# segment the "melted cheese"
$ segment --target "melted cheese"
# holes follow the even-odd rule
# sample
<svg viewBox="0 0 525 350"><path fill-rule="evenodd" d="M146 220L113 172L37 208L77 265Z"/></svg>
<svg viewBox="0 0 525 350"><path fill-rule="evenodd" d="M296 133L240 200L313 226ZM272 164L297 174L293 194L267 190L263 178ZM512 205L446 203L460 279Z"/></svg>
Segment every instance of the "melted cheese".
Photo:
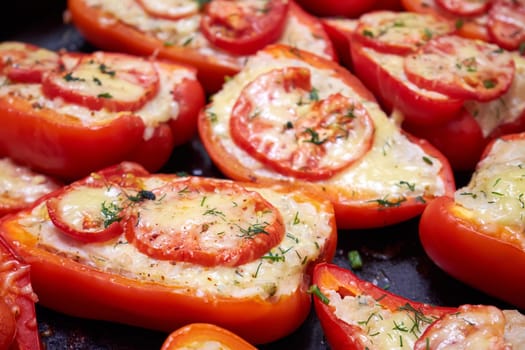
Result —
<svg viewBox="0 0 525 350"><path fill-rule="evenodd" d="M495 143L487 157L480 162L468 185L455 191L455 200L459 207L456 208L458 215L476 223L484 233L496 235L506 235L510 241L513 241L523 249L525 249L525 223L524 219L525 211L525 140L521 140L509 142L499 139Z"/></svg>
<svg viewBox="0 0 525 350"><path fill-rule="evenodd" d="M58 185L50 181L46 176L36 173L25 167L17 165L7 158L0 158L0 198L19 201L29 204L35 201L35 200L57 188L58 188Z"/></svg>
<svg viewBox="0 0 525 350"><path fill-rule="evenodd" d="M389 45L403 45L406 50L410 49L415 51L419 47L423 45L431 39L452 32L451 24L446 20L432 15L407 12L376 11L362 15L359 19L359 26L360 34L370 36L375 41Z"/></svg>
<svg viewBox="0 0 525 350"><path fill-rule="evenodd" d="M189 185L183 182L182 186L166 193L161 190L158 195L163 197L161 201L146 201L141 203L139 214L140 220L136 227L143 228L148 231L166 232L181 231L198 235L200 247L205 250L216 250L236 247L239 243L239 237L253 235L250 231L250 227L258 227L263 228L276 220L276 214L267 207L262 207L261 198L250 192L241 192L224 189L220 192L214 191L208 191L203 195L199 189L190 188L186 189ZM162 247L166 239L164 235L158 235L154 242L157 247ZM247 239L258 239L255 235Z"/></svg>
<svg viewBox="0 0 525 350"><path fill-rule="evenodd" d="M54 83L66 91L74 91L86 96L98 96L105 93L110 93L111 97L119 101L130 102L140 100L146 92L146 88L137 82L138 78L133 81L126 79L126 74L131 68L135 69L137 75L144 74L144 76L155 75L156 73L151 63L146 61L133 59L128 60L122 56L118 61L113 59L112 66L126 73L109 75L100 69L100 63L94 60L84 61L74 68L71 76L75 76L71 81L63 78L63 76L55 76ZM95 58L102 55L95 53Z"/></svg>
<svg viewBox="0 0 525 350"><path fill-rule="evenodd" d="M259 296L264 299L276 297L293 293L303 282L305 268L309 263L318 259L332 231L331 222L334 217L329 204L313 204L308 198L298 194L276 191L271 189L247 188L259 193L280 211L284 221L286 233L279 244L266 254L280 257L280 259L261 258L237 267L206 267L184 262L159 261L140 252L122 236L108 242L85 244L61 234L49 220L46 205L39 205L29 214L19 220L20 224L38 240L38 245L100 270L146 281L154 281L171 286L176 290L188 291L200 295L210 294L237 298ZM163 185L161 178L146 178L145 189L152 189ZM78 196L78 201L83 201L82 196Z"/></svg>
<svg viewBox="0 0 525 350"><path fill-rule="evenodd" d="M420 51L405 58L405 69L429 83L440 82L475 95L479 90L483 93L490 91L490 87L484 87L484 81L491 79L504 79L509 76L513 77L515 68L509 53L501 50L495 45L451 35L440 37L432 41Z"/></svg>
<svg viewBox="0 0 525 350"><path fill-rule="evenodd" d="M156 38L167 45L191 48L198 50L201 54L210 56L217 61L235 65L241 67L247 58L243 56L234 56L213 47L199 30L201 17L200 13L172 20L154 17L145 12L141 6L134 0L85 0L89 6L100 8L118 20L131 26L148 35ZM326 44L325 40L314 35L308 26L302 24L298 18L292 15L288 19L282 36L278 42L286 44L325 56ZM108 21L103 17L100 21Z"/></svg>
<svg viewBox="0 0 525 350"><path fill-rule="evenodd" d="M358 327L363 331L359 335L359 339L364 346L371 350L378 350L413 349L416 341L419 337L434 319L429 317L422 318L422 321L414 316L414 312L402 310L391 311L383 307L371 297L365 295L357 296L347 296L343 297L334 291L322 291L330 299L330 305L335 308L335 315L344 322Z"/></svg>
<svg viewBox="0 0 525 350"><path fill-rule="evenodd" d="M525 115L525 58L516 52L512 53L515 64L515 74L512 84L507 92L502 96L495 100L483 103L476 101L466 101L465 107L475 118L478 122L485 137L489 136L494 129L501 125L513 122Z"/></svg>
<svg viewBox="0 0 525 350"><path fill-rule="evenodd" d="M130 113L128 112L110 112L105 109L94 111L82 106L66 102L60 98L50 99L43 95L40 84L15 84L11 83L3 77L0 77L0 97L7 96L14 96L25 99L32 105L53 110L59 113L71 116L79 119L86 126L106 123L118 117L123 113ZM195 80L196 76L192 70L187 69L180 67L175 70L166 68L161 64L155 63L155 66L158 71L160 81L158 94L143 106L132 114L141 117L147 127L144 136L146 140L151 136L150 131L151 127L155 127L159 124L178 117L179 111L179 105L173 98L171 91L172 87L178 84L187 78Z"/></svg>
<svg viewBox="0 0 525 350"><path fill-rule="evenodd" d="M119 197L122 193L115 187L105 187L101 188L95 187L83 186L72 191L68 191L62 198L60 202L60 213L62 220L66 222L70 225L80 230L84 230L84 221L86 217L91 218L93 222L102 222L104 219L101 214L101 206L104 205L110 206L112 204L118 205L119 201Z"/></svg>
<svg viewBox="0 0 525 350"><path fill-rule="evenodd" d="M155 13L163 14L165 16L174 18L183 16L197 12L199 9L199 2L194 0L140 0L143 6L149 11Z"/></svg>
<svg viewBox="0 0 525 350"><path fill-rule="evenodd" d="M376 127L372 148L363 158L341 171L331 178L316 183L336 185L341 196L354 200L368 201L372 198L387 198L393 200L408 196L413 197L424 195L440 195L444 193L444 185L439 175L443 165L436 159L430 160L422 148L411 142L403 135L393 119L389 119L375 102L362 100L331 70L312 67L300 59L277 59L263 52L249 59L246 67L237 75L226 83L221 91L212 97L212 103L207 110L208 115L213 116L212 126L214 135L228 151L232 153L243 166L252 170L254 176L293 180L271 170L256 160L233 142L229 128L231 110L244 86L260 75L273 69L291 66L310 68L312 85L319 93L319 99L323 99L332 94L337 93L358 99L366 108ZM286 121L286 116L281 113L278 117ZM414 188L406 184L415 184Z"/></svg>

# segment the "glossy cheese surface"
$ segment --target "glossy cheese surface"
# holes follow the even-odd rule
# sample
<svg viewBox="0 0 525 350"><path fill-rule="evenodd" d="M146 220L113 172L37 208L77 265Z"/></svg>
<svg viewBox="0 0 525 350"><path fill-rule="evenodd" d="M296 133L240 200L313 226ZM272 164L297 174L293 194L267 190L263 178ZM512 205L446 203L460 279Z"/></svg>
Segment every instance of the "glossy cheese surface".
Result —
<svg viewBox="0 0 525 350"><path fill-rule="evenodd" d="M8 158L0 158L0 203L2 202L2 198L12 200L21 201L27 204L31 203L42 196L58 188L58 185L50 181L46 176L36 173L25 167L16 164Z"/></svg>
<svg viewBox="0 0 525 350"><path fill-rule="evenodd" d="M355 296L347 296L343 297L334 291L325 292L335 310L336 316L347 323L360 328L359 339L368 349L386 350L403 349L413 349L415 343L424 330L436 319L431 317L422 317L416 318L413 311L403 310L398 310L392 311L382 306L371 297L365 295Z"/></svg>
<svg viewBox="0 0 525 350"><path fill-rule="evenodd" d="M86 244L69 238L58 230L49 219L45 204L35 207L31 214L19 219L19 223L38 240L39 246L59 253L81 263L105 272L118 274L130 278L161 283L183 291L191 291L199 295L222 295L236 298L258 296L264 299L290 294L302 285L306 266L320 257L329 238L333 233L333 212L330 203L311 201L311 197L295 192L284 191L274 188L247 188L258 192L280 211L285 225L285 234L280 243L261 257L248 263L234 267L208 267L185 262L176 262L154 259L142 253L122 235L107 242ZM203 215L200 207L190 206L178 213L188 219ZM151 190L164 185L164 180L149 176L145 181L145 189ZM79 194L72 198L70 204L74 206L75 201L93 203L103 194L101 190L90 199ZM227 208L231 203L231 198L226 198L227 203L221 204L221 208ZM165 217L158 220L160 226L169 224ZM219 206L220 198L213 198L213 204ZM148 220L154 220L156 215L150 214ZM162 199L157 204L162 206Z"/></svg>
<svg viewBox="0 0 525 350"><path fill-rule="evenodd" d="M406 196L415 197L421 195L440 195L444 193L444 184L439 176L442 166L438 159L433 159L425 153L421 147L411 142L403 135L393 119L388 118L375 102L363 100L360 96L356 98L362 103L375 124L375 133L372 147L364 157L327 180L317 182L340 186L340 191L346 197L355 200L368 200L375 197L384 197L386 193L393 200ZM266 167L236 145L232 139L229 127L231 111L244 86L260 75L273 69L287 67L307 67L311 73L311 86L317 90L320 100L336 93L355 98L356 94L337 74L328 69L320 69L309 65L300 59L286 58L276 58L262 51L249 60L246 67L237 75L226 83L222 90L212 97L212 103L205 112L210 119L214 136L218 138L224 148L233 154L243 166L252 170L254 175L286 180L285 176ZM285 109L271 108L276 114L275 118L281 118L284 126L287 117ZM278 97L285 100L290 97L284 94Z"/></svg>
<svg viewBox="0 0 525 350"><path fill-rule="evenodd" d="M525 140L506 141L498 139L493 146L489 154L479 164L468 185L457 190L455 194L456 208L458 215L476 223L484 233L496 235L504 235L525 250L525 222L523 218L525 214Z"/></svg>

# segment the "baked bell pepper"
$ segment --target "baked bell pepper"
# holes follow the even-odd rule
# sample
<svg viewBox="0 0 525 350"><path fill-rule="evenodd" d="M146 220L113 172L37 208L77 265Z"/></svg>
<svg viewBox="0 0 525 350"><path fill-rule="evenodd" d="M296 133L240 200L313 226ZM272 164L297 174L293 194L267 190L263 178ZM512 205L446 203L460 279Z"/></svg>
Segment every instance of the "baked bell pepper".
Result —
<svg viewBox="0 0 525 350"><path fill-rule="evenodd" d="M381 110L374 97L359 80L347 70L331 61L286 45L271 45L250 58L242 71L227 82L222 90L212 96L209 104L200 113L198 124L200 138L211 158L224 175L237 181L297 183L304 187L320 190L333 203L339 228L366 228L386 226L416 217L421 213L427 202L440 195L453 192L455 188L452 170L443 155L427 142L407 134Z"/></svg>
<svg viewBox="0 0 525 350"><path fill-rule="evenodd" d="M523 234L523 215L524 211L523 193L525 189L523 183L525 155L523 151L525 143L525 134L510 134L494 140L486 148L469 183L455 192L454 196L447 196L437 199L426 208L421 218L419 232L423 248L436 265L455 278L477 289L521 308L525 308L525 238Z"/></svg>
<svg viewBox="0 0 525 350"><path fill-rule="evenodd" d="M439 307L409 300L401 296L396 295L358 277L351 271L329 263L320 263L314 269L313 285L310 289L314 295L315 309L329 344L334 350L343 349L361 350L370 349L407 349L424 350L450 348L467 348L471 346L480 350L519 348L524 345L522 335L525 330L525 316L516 310L502 310L492 305L462 305L458 307Z"/></svg>
<svg viewBox="0 0 525 350"><path fill-rule="evenodd" d="M65 188L57 208L60 215L54 218L68 224L69 229L61 230L49 217L47 203L55 194L42 198L32 208L4 217L0 223L0 234L15 252L31 266L31 282L41 305L66 314L86 318L111 321L170 332L189 323L212 323L229 330L254 344L274 341L291 333L303 322L310 310L311 300L307 290L312 263L331 259L335 253L336 233L332 205L317 194L289 186L262 186L198 177L178 177L172 174L147 174L138 164L125 163L97 172ZM122 234L87 241L88 228L102 221L122 225ZM83 232L80 239L70 233L72 227ZM280 237L276 245L270 237ZM253 247L268 246L264 251ZM100 229L92 234L99 236Z"/></svg>
<svg viewBox="0 0 525 350"><path fill-rule="evenodd" d="M5 42L0 45L3 60L0 66L0 79L3 83L0 89L0 155L9 157L40 172L69 180L77 179L101 168L126 160L139 162L151 171L158 170L168 159L174 147L188 141L196 132L196 117L204 102L204 94L193 69L172 63L120 54L99 52L88 54L61 52L57 53L28 44L13 42Z"/></svg>

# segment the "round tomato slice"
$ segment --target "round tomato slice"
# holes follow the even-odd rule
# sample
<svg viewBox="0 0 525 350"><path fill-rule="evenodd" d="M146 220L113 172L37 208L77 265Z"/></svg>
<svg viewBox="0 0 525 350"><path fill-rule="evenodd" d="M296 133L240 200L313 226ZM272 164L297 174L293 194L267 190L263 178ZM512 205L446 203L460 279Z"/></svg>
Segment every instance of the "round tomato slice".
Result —
<svg viewBox="0 0 525 350"><path fill-rule="evenodd" d="M488 31L493 41L503 48L509 50L515 50L519 49L523 52L525 49L525 0L497 0L489 10Z"/></svg>
<svg viewBox="0 0 525 350"><path fill-rule="evenodd" d="M43 80L43 92L50 98L60 97L69 102L82 105L92 110L99 110L103 108L113 112L126 111L134 111L140 108L157 94L159 87L159 79L157 71L153 63L142 58L119 54L98 52L88 55L63 55L62 60L66 70L57 71L45 76ZM76 63L73 67L69 68L72 62Z"/></svg>
<svg viewBox="0 0 525 350"><path fill-rule="evenodd" d="M414 345L414 350L426 350L465 349L469 348L476 349L485 349L500 350L509 349L504 337L506 320L503 312L499 309L493 306L483 305L467 305L460 305L457 312L446 314L429 326Z"/></svg>
<svg viewBox="0 0 525 350"><path fill-rule="evenodd" d="M285 228L280 212L257 192L248 190L234 183L228 181L189 177L173 181L159 188L152 190L158 200L152 201L144 201L131 208L130 219L124 223L127 239L145 254L158 259L189 262L205 266L237 266L258 259L282 240Z"/></svg>
<svg viewBox="0 0 525 350"><path fill-rule="evenodd" d="M460 16L470 16L483 14L487 10L489 6L490 2L489 0L436 0L437 4L447 11L453 14Z"/></svg>
<svg viewBox="0 0 525 350"><path fill-rule="evenodd" d="M136 0L149 15L156 17L174 20L179 19L183 17L195 14L199 11L199 1L191 0Z"/></svg>
<svg viewBox="0 0 525 350"><path fill-rule="evenodd" d="M455 28L453 22L433 14L425 14L409 12L377 11L362 15L359 19L357 27L352 38L361 42L366 46L370 47L382 52L404 55L415 51L420 47L433 38L454 32Z"/></svg>
<svg viewBox="0 0 525 350"><path fill-rule="evenodd" d="M458 99L486 101L500 97L510 88L515 72L515 65L511 54L495 45L476 40L467 39L457 36L443 36L430 41L417 52L406 57L404 64L404 69L407 76L413 83L423 88L436 91Z"/></svg>
<svg viewBox="0 0 525 350"><path fill-rule="evenodd" d="M334 94L320 100L316 89L311 86L309 69L297 67L281 68L275 69L261 75L243 89L232 110L230 121L230 130L234 142L257 159L283 174L305 179L316 180L328 178L361 158L371 148L375 129L371 118L365 108L357 101L340 94Z"/></svg>
<svg viewBox="0 0 525 350"><path fill-rule="evenodd" d="M123 227L121 221L125 219L124 208L144 200L150 200L155 198L152 192L142 190L140 176L149 174L142 167L130 163L124 163L117 166L107 168L97 173L94 173L85 179L64 187L58 195L47 199L46 206L51 220L55 226L68 236L84 242L100 242L109 240L123 233Z"/></svg>
<svg viewBox="0 0 525 350"><path fill-rule="evenodd" d="M44 73L58 69L59 63L59 55L52 51L29 44L14 42L5 42L0 44L0 69L12 82L29 83L41 83Z"/></svg>
<svg viewBox="0 0 525 350"><path fill-rule="evenodd" d="M58 228L65 234L78 240L86 242L99 242L106 241L119 235L123 232L120 222L123 218L122 213L122 207L118 198L122 194L118 189L116 192L114 187L108 192L106 187L92 186L85 185L81 186L75 185L62 192L59 196L48 199L46 203L49 216L54 225Z"/></svg>
<svg viewBox="0 0 525 350"><path fill-rule="evenodd" d="M214 45L233 54L244 55L252 54L280 38L285 26L289 4L288 0L213 0L205 7L200 27L205 37Z"/></svg>

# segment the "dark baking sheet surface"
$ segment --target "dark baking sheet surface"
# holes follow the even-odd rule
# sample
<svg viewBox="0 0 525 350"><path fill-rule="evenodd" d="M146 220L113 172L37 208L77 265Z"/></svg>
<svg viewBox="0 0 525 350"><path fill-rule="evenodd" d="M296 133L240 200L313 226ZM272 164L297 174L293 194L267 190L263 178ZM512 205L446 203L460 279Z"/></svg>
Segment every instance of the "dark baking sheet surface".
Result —
<svg viewBox="0 0 525 350"><path fill-rule="evenodd" d="M463 304L492 304L504 309L510 307L451 278L434 265L425 254L418 240L417 226L419 221L415 219L398 225L375 230L340 231L335 263L346 268L350 268L346 257L349 250L358 250L363 258L363 268L355 273L359 276L392 292L413 300L438 305L455 306ZM126 350L159 349L167 334L159 332L112 323L71 317L37 305L37 316L42 341L48 350L91 349L95 350L112 349ZM63 15L66 5L63 0L33 1L19 1L2 4L0 15L0 41L15 40L33 43L54 50L63 48L73 51L91 51L95 49L85 41L74 27L63 22ZM196 137L192 142L175 149L170 160L161 172L172 172L185 171L194 175L221 177ZM323 350L329 348L324 339L321 327L312 308L310 315L301 327L288 337L273 343L259 346L260 350L295 349ZM469 178L469 174L457 174L457 182L460 186ZM260 332L264 332L263 324Z"/></svg>

